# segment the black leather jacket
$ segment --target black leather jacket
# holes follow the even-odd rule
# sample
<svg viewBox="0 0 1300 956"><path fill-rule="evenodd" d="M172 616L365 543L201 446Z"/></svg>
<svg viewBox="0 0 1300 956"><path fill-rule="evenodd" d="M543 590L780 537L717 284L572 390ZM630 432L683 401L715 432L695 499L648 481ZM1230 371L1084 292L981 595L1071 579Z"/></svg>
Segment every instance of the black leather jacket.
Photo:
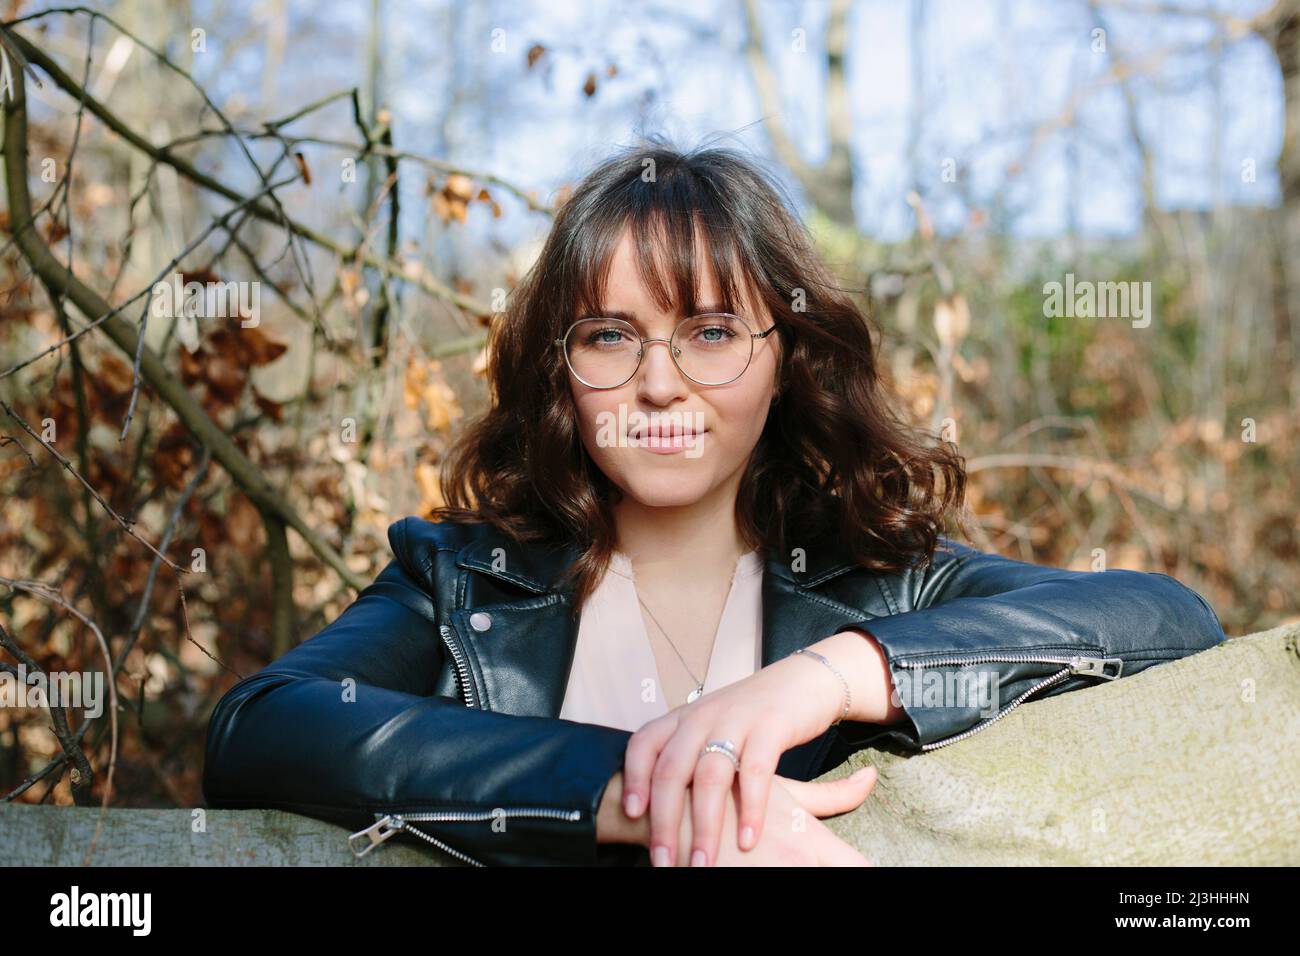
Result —
<svg viewBox="0 0 1300 956"><path fill-rule="evenodd" d="M570 612L570 594L552 585L575 552L523 549L485 524L433 523L409 516L388 528L394 559L342 614L320 632L229 690L214 709L208 733L202 789L210 807L277 807L363 829L354 836L354 853L403 828L474 864L608 864L646 861L644 848L596 842L595 815L609 778L621 768L629 731L559 719L579 622ZM787 557L768 550L762 586L762 665L770 663L849 626L863 627L876 637L900 686L922 672L991 671L997 687L996 714L982 701L963 706L922 693L903 694L904 721L886 726L846 721L784 754L776 772L800 780L813 780L868 743L924 752L985 729L1024 700L1082 688L1208 648L1226 639L1219 620L1203 597L1165 574L1124 570L1070 571L1011 560L946 540L928 568L888 574L867 571L822 542Z"/></svg>

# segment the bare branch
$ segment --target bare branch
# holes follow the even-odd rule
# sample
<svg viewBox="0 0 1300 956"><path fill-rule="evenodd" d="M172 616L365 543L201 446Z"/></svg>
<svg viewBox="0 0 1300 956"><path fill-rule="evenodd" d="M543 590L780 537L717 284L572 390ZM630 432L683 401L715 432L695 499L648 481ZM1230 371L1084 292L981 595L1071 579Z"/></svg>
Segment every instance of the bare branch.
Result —
<svg viewBox="0 0 1300 956"><path fill-rule="evenodd" d="M308 545L352 587L359 591L367 583L348 567L345 561L277 492L261 470L246 457L153 351L146 347L141 350L141 372L145 380L176 413L179 419L228 471L232 478L259 508L270 510L301 535ZM15 237L24 255L45 283L58 289L87 316L101 316L114 310L107 302L56 259L32 225L27 179L27 130L25 88L20 74L16 75L13 97L5 102L5 176ZM140 346L134 327L117 314L103 320L103 329L123 351L133 355Z"/></svg>
<svg viewBox="0 0 1300 956"><path fill-rule="evenodd" d="M103 656L109 697L111 744L109 764L102 802L94 835L82 865L88 865L100 833L104 816L111 796L118 744L117 710L118 704L116 685L109 646L102 632L94 622L68 602L56 588L39 581L24 581L0 577L0 582L15 590L21 590L60 607L83 622L94 633ZM82 726L89 726L87 721Z"/></svg>

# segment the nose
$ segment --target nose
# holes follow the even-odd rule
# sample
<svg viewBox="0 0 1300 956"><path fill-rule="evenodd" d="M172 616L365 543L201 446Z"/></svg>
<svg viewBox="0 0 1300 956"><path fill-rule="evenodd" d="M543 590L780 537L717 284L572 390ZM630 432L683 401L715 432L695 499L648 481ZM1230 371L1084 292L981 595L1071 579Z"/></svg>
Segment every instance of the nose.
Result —
<svg viewBox="0 0 1300 956"><path fill-rule="evenodd" d="M654 405L666 405L676 398L686 397L690 392L687 381L673 360L670 343L666 340L654 339L646 342L642 347L646 350L638 372L637 392L639 397Z"/></svg>

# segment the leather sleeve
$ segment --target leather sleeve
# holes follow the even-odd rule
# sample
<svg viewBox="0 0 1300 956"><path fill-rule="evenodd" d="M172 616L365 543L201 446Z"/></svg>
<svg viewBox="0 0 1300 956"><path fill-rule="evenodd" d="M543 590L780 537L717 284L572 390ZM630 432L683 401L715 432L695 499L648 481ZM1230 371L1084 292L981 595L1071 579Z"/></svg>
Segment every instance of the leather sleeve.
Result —
<svg viewBox="0 0 1300 956"><path fill-rule="evenodd" d="M610 776L621 767L630 732L560 719L514 715L469 708L461 701L432 693L444 652L431 596L394 559L339 617L310 639L230 689L216 705L208 729L202 788L209 806L228 808L272 807L324 818L358 830L375 823L375 812L464 811L499 811L494 818L413 823L420 829L484 864L601 864L627 859L643 848L596 843L595 815ZM562 812L537 817L516 813L540 808Z"/></svg>
<svg viewBox="0 0 1300 956"><path fill-rule="evenodd" d="M903 578L912 593L885 595L893 606L910 608L854 625L874 636L887 657L897 698L907 718L889 727L849 721L841 724L841 739L855 749L884 737L909 749L928 749L982 729L1023 701L1083 688L1211 647L1227 639L1217 615L1201 595L1166 574L1128 570L1074 571L1022 562L947 541L953 553L940 556L926 569ZM1082 669L1071 669L1066 662L1075 655L1084 659Z"/></svg>

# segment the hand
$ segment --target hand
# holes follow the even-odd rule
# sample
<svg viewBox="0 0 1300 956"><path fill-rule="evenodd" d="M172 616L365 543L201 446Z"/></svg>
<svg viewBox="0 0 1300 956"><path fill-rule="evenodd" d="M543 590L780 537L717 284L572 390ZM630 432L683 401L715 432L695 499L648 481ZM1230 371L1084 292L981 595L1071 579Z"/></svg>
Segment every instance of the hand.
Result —
<svg viewBox="0 0 1300 956"><path fill-rule="evenodd" d="M690 787L693 859L702 857L702 866L717 861L727 799L738 774L725 754L700 752L709 741L731 739L740 760L738 830L730 833L739 850L748 850L761 841L771 786L780 757L787 749L817 737L842 713L843 687L832 672L815 659L785 658L761 669L751 676L696 699L643 726L629 739L624 762L622 788L625 814L636 821L649 806L651 859L658 865L675 866L685 798Z"/></svg>
<svg viewBox="0 0 1300 956"><path fill-rule="evenodd" d="M857 780L852 777L826 782L803 782L776 775L770 794L762 835L754 848L746 851L739 850L732 839L723 840L715 866L874 866L873 862L840 838L818 818L846 813L862 804L873 789L878 778L875 768L868 767ZM723 827L725 833L734 834L737 820L737 789L734 785L727 798Z"/></svg>

